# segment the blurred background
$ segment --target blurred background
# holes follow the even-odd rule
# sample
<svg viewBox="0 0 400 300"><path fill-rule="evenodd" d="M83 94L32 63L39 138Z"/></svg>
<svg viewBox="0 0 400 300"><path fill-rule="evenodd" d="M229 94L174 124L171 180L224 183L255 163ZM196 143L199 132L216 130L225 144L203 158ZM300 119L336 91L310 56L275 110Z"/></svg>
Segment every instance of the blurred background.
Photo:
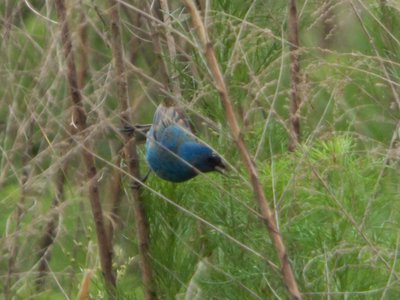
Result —
<svg viewBox="0 0 400 300"><path fill-rule="evenodd" d="M250 1L201 0L196 2L217 55L247 147L259 171L259 177L286 245L299 287L306 299L396 299L400 292L398 255L400 227L399 178L400 140L400 2L393 0L325 0L297 1L299 66L297 92L300 141L290 152L292 87L291 46L288 37L289 1L256 0ZM95 226L88 196L89 183L81 154L87 144L94 157L105 225L111 240L117 299L144 299L129 177L124 159L119 157L122 143L111 40L109 1L65 0L70 34L87 126L83 134L76 134L57 10L52 0L5 0L0 3L0 217L0 293L7 299L84 299L104 299L108 297L100 268ZM119 0L124 65L128 82L129 114L134 123L151 123L156 106L173 94L189 116L199 138L220 153L231 166L227 176L210 173L181 184L166 183L151 173L141 192L149 224L149 255L158 299L288 299L279 269L279 261L266 229L261 221L248 177L230 133L218 92L187 10L180 1L170 0L168 11L157 1ZM144 147L141 143L138 147L142 175L149 170L144 157ZM171 41L177 52L171 52Z"/></svg>

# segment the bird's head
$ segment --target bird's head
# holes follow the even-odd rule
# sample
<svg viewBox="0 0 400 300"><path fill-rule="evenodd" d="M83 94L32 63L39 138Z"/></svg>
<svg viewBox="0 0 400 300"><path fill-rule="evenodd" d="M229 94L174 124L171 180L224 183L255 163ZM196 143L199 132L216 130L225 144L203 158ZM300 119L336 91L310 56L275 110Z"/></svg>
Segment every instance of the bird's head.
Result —
<svg viewBox="0 0 400 300"><path fill-rule="evenodd" d="M198 143L194 143L186 143L180 147L179 155L196 169L204 173L209 172L216 171L220 173L224 173L227 169L225 164L222 158L210 148L208 146Z"/></svg>
<svg viewBox="0 0 400 300"><path fill-rule="evenodd" d="M216 171L220 173L225 174L226 169L227 169L225 164L222 159L217 153L213 152L207 158L207 164L208 170L212 171ZM200 169L199 170L203 172L207 172L206 170L204 171Z"/></svg>

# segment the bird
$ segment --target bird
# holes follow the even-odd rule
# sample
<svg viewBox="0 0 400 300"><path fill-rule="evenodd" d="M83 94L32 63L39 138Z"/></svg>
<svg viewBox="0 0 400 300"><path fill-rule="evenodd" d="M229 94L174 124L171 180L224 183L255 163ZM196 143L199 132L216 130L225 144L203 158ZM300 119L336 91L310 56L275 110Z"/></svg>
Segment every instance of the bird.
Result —
<svg viewBox="0 0 400 300"><path fill-rule="evenodd" d="M183 182L193 178L200 174L215 171L222 173L226 171L226 166L222 158L208 146L199 141L195 136L188 119L183 110L174 105L167 105L161 102L155 112L153 122L146 136L146 159L152 171L159 177L167 181L174 182Z"/></svg>

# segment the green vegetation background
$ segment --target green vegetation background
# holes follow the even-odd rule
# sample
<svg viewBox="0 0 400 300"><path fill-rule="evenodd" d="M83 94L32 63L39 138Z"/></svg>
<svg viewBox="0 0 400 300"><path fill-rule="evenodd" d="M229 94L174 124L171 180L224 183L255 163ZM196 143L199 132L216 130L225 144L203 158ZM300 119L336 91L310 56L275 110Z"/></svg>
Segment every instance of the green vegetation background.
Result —
<svg viewBox="0 0 400 300"><path fill-rule="evenodd" d="M396 299L400 293L398 255L400 226L399 179L399 105L396 101L400 80L400 3L392 1L299 1L301 75L301 121L302 143L294 153L288 153L288 112L290 85L290 65L287 38L287 1L232 1L210 0L209 30L243 129L244 137L260 172L260 177L271 205L277 212L277 220L301 289L307 299ZM66 152L65 140L70 122L69 98L57 25L42 18L57 19L52 2L30 1L41 17L26 6L6 1L0 4L1 21L13 20L10 28L2 27L3 39L0 45L0 185L0 294L7 276L10 246L16 234L14 214L21 195L21 181L25 170L29 175L21 224L18 234L18 253L11 291L15 299L75 299L86 269L96 270L90 289L90 299L106 298L99 266L93 221L87 196L87 188L78 145ZM178 185L165 182L151 174L143 191L151 232L151 263L154 268L159 299L286 299L287 295L278 270L271 268L267 261L279 262L266 230L259 218L247 177L229 133L224 113L201 52L179 40L178 59L172 63L164 53L167 64L178 71L185 107L192 118L199 136L225 157L233 168L228 176L209 174ZM83 90L89 125L93 125L91 136L99 170L102 201L109 220L110 179L116 155L118 112L114 89L106 1L86 1L68 1L70 25L76 48L80 13L88 20L89 76ZM143 299L129 183L126 179L114 246L119 299ZM37 293L33 283L36 275L38 242L51 215L51 204L54 193L54 176L61 162L70 161L67 175L66 200L58 210L61 217L51 257L45 290ZM157 80L158 64L147 26L136 27L138 15L122 4L121 11L126 56L136 50L132 63ZM138 123L150 123L156 104L163 99L161 93L127 63L131 104L138 109L133 116ZM171 1L173 27L195 43L186 12L178 2ZM140 150L143 173L148 170L142 146ZM33 146L33 158L23 159L28 145ZM132 1L134 6L141 7L141 1ZM165 198L177 204L172 206Z"/></svg>

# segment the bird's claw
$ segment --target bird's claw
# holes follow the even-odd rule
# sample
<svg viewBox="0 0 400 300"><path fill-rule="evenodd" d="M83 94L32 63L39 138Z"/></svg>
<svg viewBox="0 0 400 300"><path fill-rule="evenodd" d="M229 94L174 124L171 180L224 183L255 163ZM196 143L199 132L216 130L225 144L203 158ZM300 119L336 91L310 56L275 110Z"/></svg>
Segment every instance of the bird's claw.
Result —
<svg viewBox="0 0 400 300"><path fill-rule="evenodd" d="M133 189L139 189L144 182L145 184L145 182L148 178L151 171L150 169L146 174L146 175L140 178L139 181L135 181L130 184L130 187Z"/></svg>
<svg viewBox="0 0 400 300"><path fill-rule="evenodd" d="M142 134L146 134L150 129L152 125L153 124L139 124L131 125L126 124L124 127L117 129L122 133L127 133L129 134L133 133L138 132Z"/></svg>
<svg viewBox="0 0 400 300"><path fill-rule="evenodd" d="M135 127L129 125L125 125L123 128L119 128L118 131L122 133L127 133L129 134L135 132Z"/></svg>

